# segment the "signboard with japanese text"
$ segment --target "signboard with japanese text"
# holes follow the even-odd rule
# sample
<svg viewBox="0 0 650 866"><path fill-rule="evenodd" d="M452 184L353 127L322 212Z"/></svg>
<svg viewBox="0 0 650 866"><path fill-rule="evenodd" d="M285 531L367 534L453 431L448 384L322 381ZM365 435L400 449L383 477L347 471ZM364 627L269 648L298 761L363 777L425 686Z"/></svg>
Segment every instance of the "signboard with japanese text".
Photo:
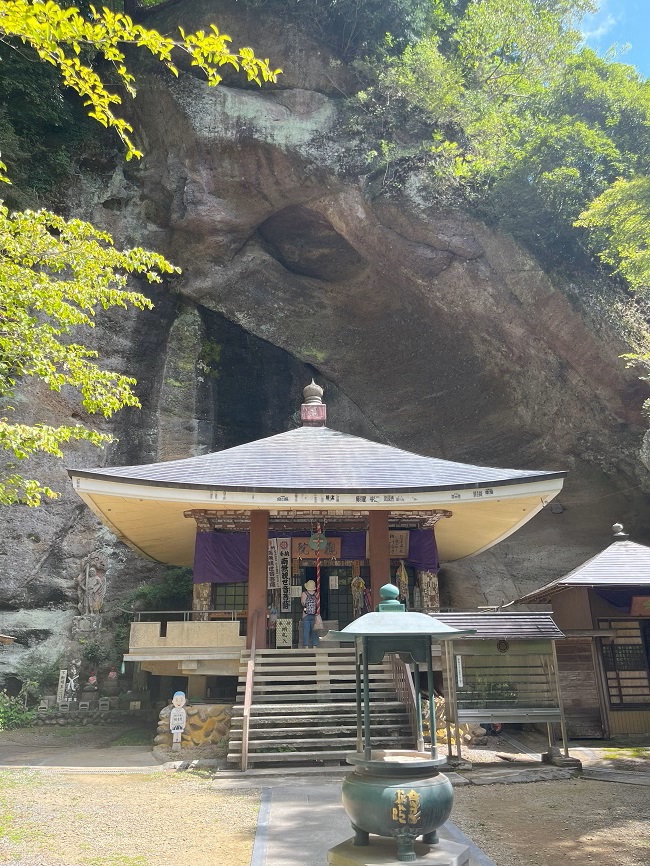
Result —
<svg viewBox="0 0 650 866"><path fill-rule="evenodd" d="M276 648L287 647L292 647L292 643L293 623L291 619L277 619L275 632L276 640L275 642Z"/></svg>
<svg viewBox="0 0 650 866"><path fill-rule="evenodd" d="M460 689L464 687L464 679L463 674L462 659L461 655L455 655L456 665L456 671L457 685Z"/></svg>
<svg viewBox="0 0 650 866"><path fill-rule="evenodd" d="M389 557L401 559L408 557L409 547L409 530L395 530L393 531L389 531Z"/></svg>
<svg viewBox="0 0 650 866"><path fill-rule="evenodd" d="M298 538L291 538L292 548L292 557L298 559L316 559L316 551L309 546L310 539L306 537ZM322 560L329 559L341 559L341 537L337 538L326 538L326 548L320 551L320 557Z"/></svg>
<svg viewBox="0 0 650 866"><path fill-rule="evenodd" d="M389 557L392 559L403 559L408 557L409 547L409 530L389 530ZM369 533L366 531L366 557L370 557L369 537Z"/></svg>
<svg viewBox="0 0 650 866"><path fill-rule="evenodd" d="M65 699L65 691L67 679L67 669L60 669L59 676L57 691L57 698L56 696L57 703L62 703Z"/></svg>
<svg viewBox="0 0 650 866"><path fill-rule="evenodd" d="M277 539L278 543L279 582L281 597L281 604L280 609L282 613L287 613L291 612L292 603L291 582L291 539L287 538Z"/></svg>

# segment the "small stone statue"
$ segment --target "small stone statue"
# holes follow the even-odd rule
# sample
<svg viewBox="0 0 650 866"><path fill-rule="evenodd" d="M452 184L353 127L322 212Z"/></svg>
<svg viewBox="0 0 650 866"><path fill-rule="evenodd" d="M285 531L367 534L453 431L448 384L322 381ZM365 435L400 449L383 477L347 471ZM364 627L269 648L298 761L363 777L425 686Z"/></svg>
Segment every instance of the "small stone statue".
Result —
<svg viewBox="0 0 650 866"><path fill-rule="evenodd" d="M79 688L79 677L81 665L81 660L77 659L71 661L68 667L67 678L64 696L66 701L76 701Z"/></svg>

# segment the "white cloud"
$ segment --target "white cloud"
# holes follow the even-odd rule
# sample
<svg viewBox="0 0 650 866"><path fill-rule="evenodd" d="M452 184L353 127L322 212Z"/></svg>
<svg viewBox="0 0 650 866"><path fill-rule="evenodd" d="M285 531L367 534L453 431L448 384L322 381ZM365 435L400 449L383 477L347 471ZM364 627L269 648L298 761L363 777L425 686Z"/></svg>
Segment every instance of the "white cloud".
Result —
<svg viewBox="0 0 650 866"><path fill-rule="evenodd" d="M582 35L585 41L599 41L617 25L618 19L614 16L608 13L604 18L600 14L595 16L589 16L593 21L582 20Z"/></svg>

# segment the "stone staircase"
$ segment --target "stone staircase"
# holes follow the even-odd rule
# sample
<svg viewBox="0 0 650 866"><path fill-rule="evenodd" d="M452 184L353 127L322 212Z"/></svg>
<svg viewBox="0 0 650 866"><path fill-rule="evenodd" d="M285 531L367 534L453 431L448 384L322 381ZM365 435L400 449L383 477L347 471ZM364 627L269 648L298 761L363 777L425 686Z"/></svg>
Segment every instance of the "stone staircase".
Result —
<svg viewBox="0 0 650 866"><path fill-rule="evenodd" d="M255 659L255 671L249 733L248 766L294 763L317 764L337 764L345 761L346 754L356 750L356 706L354 650L347 648L317 648L309 650L258 650ZM373 747L413 748L414 742L406 707L397 699L389 664L370 665L369 680ZM243 710L248 653L242 653L237 702L234 707L230 735L228 761L235 766L241 766Z"/></svg>

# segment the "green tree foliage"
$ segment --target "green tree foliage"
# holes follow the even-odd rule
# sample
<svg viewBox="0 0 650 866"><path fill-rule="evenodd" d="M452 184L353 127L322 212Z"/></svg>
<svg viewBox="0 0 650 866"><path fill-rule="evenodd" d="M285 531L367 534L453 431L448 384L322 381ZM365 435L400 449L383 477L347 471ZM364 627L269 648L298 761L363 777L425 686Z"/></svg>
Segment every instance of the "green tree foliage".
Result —
<svg viewBox="0 0 650 866"><path fill-rule="evenodd" d="M152 304L144 295L127 287L127 277L132 274L154 283L177 270L161 256L138 248L118 252L110 236L79 220L68 220L48 211L11 213L0 201L0 402L5 414L0 419L0 447L11 458L0 470L0 504L24 503L38 506L42 496L54 496L52 489L18 471L17 463L39 452L60 457L67 442L83 440L101 447L110 437L83 424L54 426L15 423L10 402L17 384L26 377L40 378L51 390L71 389L78 394L84 411L108 416L124 406L139 406L132 377L102 369L95 361L98 354L74 339L94 324L97 311L115 307L149 308ZM109 90L102 71L109 67L120 90L135 95L135 79L126 62L125 50L130 46L154 56L173 76L178 74L172 58L174 50L185 53L213 87L221 81L220 70L226 65L241 71L250 82L274 81L278 73L246 47L232 53L229 38L215 27L187 35L181 28L175 40L134 23L127 15L104 8L63 8L50 0L0 0L0 40L8 52L23 44L81 97L90 117L117 133L124 147L126 159L141 156L132 139L133 128L117 112L122 100L113 87ZM9 118L7 106L0 113L0 130L6 140L5 158L20 163L19 117ZM12 87L33 94L33 85L14 73ZM44 122L54 121L47 98ZM0 178L8 182L5 163L1 163Z"/></svg>
<svg viewBox="0 0 650 866"><path fill-rule="evenodd" d="M104 8L99 11L90 5L90 19L82 15L76 7L63 8L51 0L40 2L33 0L3 0L0 4L0 34L6 39L16 39L31 47L39 59L55 67L66 85L76 91L89 109L89 116L105 126L115 130L124 143L126 160L140 155L131 138L133 130L129 123L115 114L114 108L122 103L120 95L113 90L109 92L100 73L81 51L93 50L109 62L120 86L131 96L135 95L135 78L126 65L125 48L130 45L149 53L174 75L179 73L172 59L172 51L177 50L189 56L191 64L203 72L209 85L215 87L221 80L220 69L228 65L245 74L249 81L261 82L275 80L279 70L271 70L268 61L258 59L251 48L243 47L236 52L230 50L231 39L212 24L210 30L187 34L179 27L178 38L174 39L134 23L127 15Z"/></svg>
<svg viewBox="0 0 650 866"><path fill-rule="evenodd" d="M64 199L63 192L80 154L88 150L97 151L95 124L87 117L81 101L62 83L56 70L47 64L40 63L30 50L22 46L12 47L5 45L0 50L0 150L6 163L11 166L12 185L4 188L6 203L12 208L36 207L45 199Z"/></svg>
<svg viewBox="0 0 650 866"><path fill-rule="evenodd" d="M365 55L372 55L384 46L386 34L391 34L391 52L401 51L410 43L424 35L430 28L435 18L435 13L431 0L243 0L247 5L257 8L263 8L269 13L296 18L344 59L348 60Z"/></svg>
<svg viewBox="0 0 650 866"><path fill-rule="evenodd" d="M458 189L488 218L542 254L549 266L595 254L634 288L648 284L643 272L647 239L638 229L648 211L644 179L650 175L650 83L629 66L599 57L582 46L576 24L593 4L584 0L434 0L434 30L398 54L365 66L375 73L372 85L359 97L363 109L372 104L373 120L383 111L391 119L379 131L383 146L374 150L380 163L382 152L394 160L416 153L418 166L427 152L439 194ZM428 123L433 142L421 139L418 153L404 117L412 121L414 110Z"/></svg>
<svg viewBox="0 0 650 866"><path fill-rule="evenodd" d="M192 593L192 572L190 568L167 568L161 579L154 582L142 583L127 595L126 604L136 610L186 610L191 601Z"/></svg>
<svg viewBox="0 0 650 866"><path fill-rule="evenodd" d="M46 694L56 692L61 664L61 658L57 656L47 656L39 652L32 652L21 658L16 669L16 674L23 684L28 683L35 684L36 693L39 698Z"/></svg>
<svg viewBox="0 0 650 866"><path fill-rule="evenodd" d="M0 693L0 731L10 730L31 725L35 717L35 711L26 709L25 702L21 696L12 697L3 689Z"/></svg>
<svg viewBox="0 0 650 866"><path fill-rule="evenodd" d="M35 376L56 392L68 385L77 391L86 412L110 416L121 407L140 405L132 389L135 380L122 374L101 369L96 363L97 352L71 339L78 329L93 328L97 310L131 305L141 309L151 308L151 303L143 294L126 289L127 274L139 274L151 282L160 281L161 275L176 270L161 256L138 248L122 252L115 249L110 236L79 220L66 220L48 211L9 213L6 207L0 206L0 395L7 409L18 380ZM28 425L11 422L8 417L0 418L0 447L20 462L39 451L61 458L63 445L73 440L85 440L99 447L111 437L81 424L70 426ZM53 496L53 491L33 479L25 478L8 464L0 484L0 503L7 504L18 501L37 506L42 495Z"/></svg>
<svg viewBox="0 0 650 866"><path fill-rule="evenodd" d="M632 288L646 292L650 291L650 177L637 175L628 180L620 179L614 182L583 211L575 224L592 230L595 244L604 263L624 277Z"/></svg>

